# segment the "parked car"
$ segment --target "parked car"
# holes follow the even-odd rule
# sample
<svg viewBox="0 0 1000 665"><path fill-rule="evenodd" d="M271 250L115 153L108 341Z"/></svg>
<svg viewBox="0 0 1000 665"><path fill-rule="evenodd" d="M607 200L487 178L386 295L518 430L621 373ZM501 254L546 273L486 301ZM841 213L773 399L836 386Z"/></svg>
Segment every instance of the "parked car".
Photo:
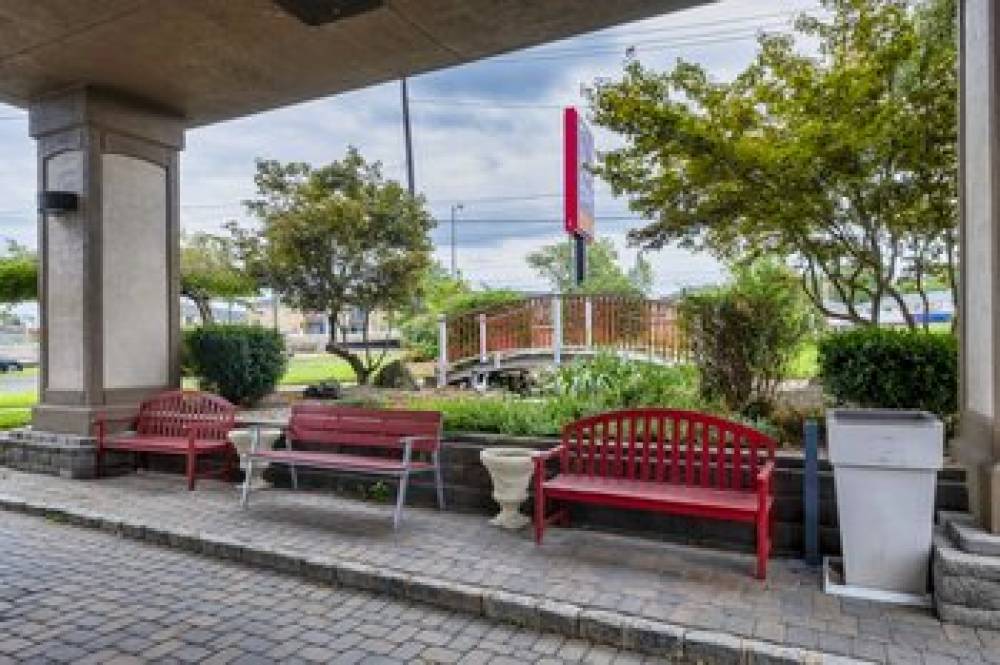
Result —
<svg viewBox="0 0 1000 665"><path fill-rule="evenodd" d="M0 372L6 373L12 371L17 371L19 372L24 370L23 364L17 360L9 358L0 357Z"/></svg>

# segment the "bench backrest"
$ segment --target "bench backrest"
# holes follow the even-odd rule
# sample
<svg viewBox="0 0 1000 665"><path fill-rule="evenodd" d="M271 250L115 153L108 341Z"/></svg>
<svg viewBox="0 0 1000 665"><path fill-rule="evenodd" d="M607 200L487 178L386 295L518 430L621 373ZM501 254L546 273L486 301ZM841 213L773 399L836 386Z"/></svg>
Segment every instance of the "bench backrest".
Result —
<svg viewBox="0 0 1000 665"><path fill-rule="evenodd" d="M136 429L139 435L175 437L187 437L188 427L194 424L199 424L198 439L225 440L228 433L234 426L236 409L230 402L218 396L208 393L193 391L174 391L157 395L143 402L140 406L136 422Z"/></svg>
<svg viewBox="0 0 1000 665"><path fill-rule="evenodd" d="M422 452L436 452L440 444L442 417L441 412L352 407L305 402L293 405L287 436L293 441L340 446L363 446L377 448L403 449L402 439L406 437L419 437L413 444L412 450Z"/></svg>
<svg viewBox="0 0 1000 665"><path fill-rule="evenodd" d="M759 468L775 455L776 441L751 427L706 414L681 410L650 408L610 412L572 422L564 427L562 439L566 449L561 458L562 473L633 479L727 489L752 491Z"/></svg>

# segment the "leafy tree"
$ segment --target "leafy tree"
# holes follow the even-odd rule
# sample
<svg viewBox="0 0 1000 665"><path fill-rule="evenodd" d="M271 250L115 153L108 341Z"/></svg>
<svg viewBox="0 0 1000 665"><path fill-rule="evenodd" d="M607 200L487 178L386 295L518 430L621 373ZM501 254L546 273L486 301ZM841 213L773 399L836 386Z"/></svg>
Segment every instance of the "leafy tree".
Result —
<svg viewBox="0 0 1000 665"><path fill-rule="evenodd" d="M590 91L596 123L625 135L627 145L604 155L597 170L618 194L630 195L632 209L654 221L631 236L632 241L654 248L672 242L708 251L728 261L747 261L765 253L796 260L806 294L826 316L862 324L877 324L883 299L896 303L911 327L918 325L902 295L910 287L927 302L927 283L944 281L955 295L957 238L957 101L955 0L823 0L823 16L802 15L795 23L796 33L820 45L816 56L798 50L794 34L763 34L756 60L730 82L713 82L702 66L682 61L663 74L629 62L622 79ZM843 309L828 307L826 296L845 304ZM874 303L867 314L859 304Z"/></svg>
<svg viewBox="0 0 1000 665"><path fill-rule="evenodd" d="M694 363L699 369L701 394L707 401L721 401L729 410L753 417L767 414L773 402L777 388L788 372L792 359L814 327L813 310L798 284L798 277L780 262L763 260L736 268L733 280L727 285L685 295L679 306L682 327L689 340Z"/></svg>
<svg viewBox="0 0 1000 665"><path fill-rule="evenodd" d="M438 357L438 317L443 314L451 316L521 300L523 296L518 292L502 289L474 289L465 279L454 277L438 263L433 263L422 276L421 294L403 313L401 328L403 343L412 358L416 360L430 360Z"/></svg>
<svg viewBox="0 0 1000 665"><path fill-rule="evenodd" d="M0 257L0 303L12 305L18 303L38 299L38 260L36 254L13 241L9 241L6 250Z"/></svg>
<svg viewBox="0 0 1000 665"><path fill-rule="evenodd" d="M368 315L364 322L364 353L359 355L336 339L339 315L354 306L367 313L377 309L392 311L408 305L420 289L420 277L429 265L432 247L428 234L434 223L421 198L411 196L397 182L384 180L379 163L368 164L354 147L349 149L344 159L319 168L296 162L283 164L276 161L258 160L255 181L259 196L246 204L262 223L259 232L236 231L237 240L254 274L285 297L292 306L309 311L325 312L331 325L327 350L348 362L362 385L385 360L385 351L373 356L368 346Z"/></svg>
<svg viewBox="0 0 1000 665"><path fill-rule="evenodd" d="M541 277L547 280L555 291L562 293L604 293L647 294L651 291L653 279L652 270L648 261L640 255L635 266L627 271L621 267L618 253L609 239L601 238L592 242L588 248L586 277L582 285L575 284L575 249L572 241L548 245L528 255L527 260L529 266Z"/></svg>
<svg viewBox="0 0 1000 665"><path fill-rule="evenodd" d="M211 324L214 320L210 301L215 298L230 299L253 296L258 292L257 280L241 265L236 246L230 238L204 233L182 236L181 245L181 295L191 300L197 307L203 324Z"/></svg>

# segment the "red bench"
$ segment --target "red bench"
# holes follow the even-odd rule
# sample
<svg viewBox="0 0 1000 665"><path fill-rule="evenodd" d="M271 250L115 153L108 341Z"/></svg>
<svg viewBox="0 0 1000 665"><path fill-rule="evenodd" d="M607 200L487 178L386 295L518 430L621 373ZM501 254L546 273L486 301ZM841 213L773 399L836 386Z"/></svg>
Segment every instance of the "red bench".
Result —
<svg viewBox="0 0 1000 665"><path fill-rule="evenodd" d="M137 415L122 418L99 415L95 420L97 445L96 454L96 474L99 478L103 474L104 456L107 451L122 451L143 454L151 453L182 456L186 458L186 473L189 490L193 490L198 477L232 477L238 460L235 449L226 437L234 425L236 408L222 397L200 392L174 391L154 396L141 404ZM199 460L204 457L222 457L221 468L213 470L199 470ZM117 423L131 426L131 431L116 434L109 432L108 424Z"/></svg>
<svg viewBox="0 0 1000 665"><path fill-rule="evenodd" d="M541 545L545 527L552 522L568 525L568 509L563 504L573 502L756 524L757 548L757 577L764 580L771 547L772 487L776 441L749 427L705 414L678 410L653 408L604 413L565 425L560 446L535 455L535 526L537 543ZM552 478L546 478L546 461L557 457L560 472ZM555 502L557 510L548 509Z"/></svg>
<svg viewBox="0 0 1000 665"><path fill-rule="evenodd" d="M307 467L393 477L398 479L397 499L393 523L394 529L399 526L410 475L421 473L434 473L439 509L445 509L440 458L442 415L438 412L356 408L313 403L301 403L293 406L286 435L286 449L251 450L246 459L246 480L243 487L242 506L248 504L254 460L287 464L291 468L293 489L298 487L296 467Z"/></svg>

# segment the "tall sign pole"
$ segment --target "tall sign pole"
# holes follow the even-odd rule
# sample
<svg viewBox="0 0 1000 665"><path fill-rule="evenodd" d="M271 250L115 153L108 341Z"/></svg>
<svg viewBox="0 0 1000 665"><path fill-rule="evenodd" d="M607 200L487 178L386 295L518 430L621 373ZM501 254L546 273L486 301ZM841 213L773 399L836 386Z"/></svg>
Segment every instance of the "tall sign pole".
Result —
<svg viewBox="0 0 1000 665"><path fill-rule="evenodd" d="M589 127L575 108L569 107L564 110L564 185L565 231L573 238L574 248L574 278L577 286L582 285L587 273L587 245L593 240L595 231L595 209L593 175L590 169L595 160L594 139Z"/></svg>
<svg viewBox="0 0 1000 665"><path fill-rule="evenodd" d="M408 81L406 77L401 78L401 87L402 109L405 138L405 148L408 192L411 196L415 196L415 180L412 141L412 133L410 115L408 87Z"/></svg>

